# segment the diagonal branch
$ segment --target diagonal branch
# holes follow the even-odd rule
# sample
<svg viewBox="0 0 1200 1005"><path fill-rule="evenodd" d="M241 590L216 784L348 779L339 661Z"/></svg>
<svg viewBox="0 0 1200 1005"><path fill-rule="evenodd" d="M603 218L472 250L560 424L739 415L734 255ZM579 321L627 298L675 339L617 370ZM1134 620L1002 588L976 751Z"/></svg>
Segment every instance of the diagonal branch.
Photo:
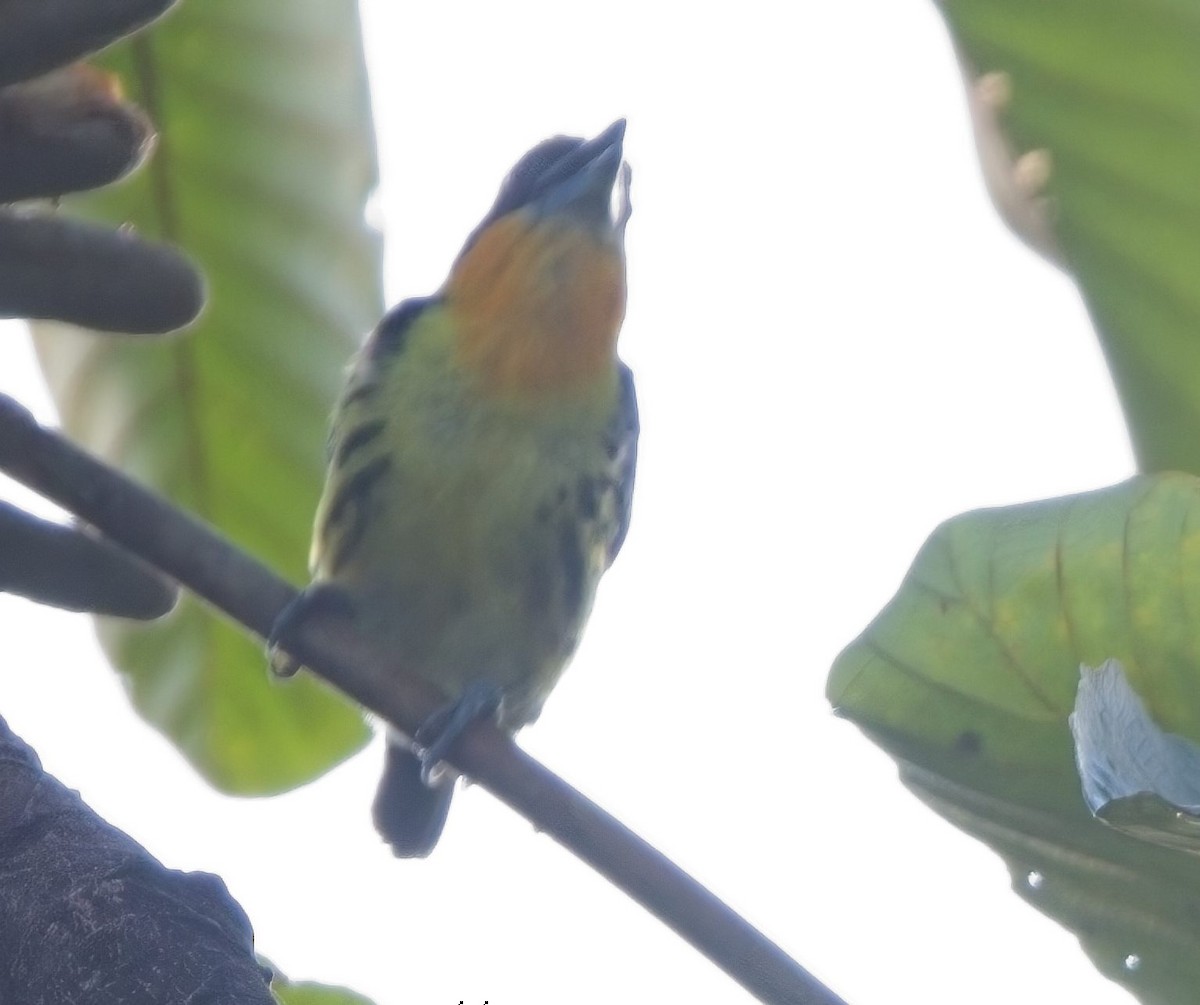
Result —
<svg viewBox="0 0 1200 1005"><path fill-rule="evenodd" d="M777 1005L838 1005L842 1001L795 961L681 869L576 790L518 749L511 739L489 723L478 723L461 738L446 760L581 858L674 930L760 1000ZM57 433L41 427L20 404L0 394L0 469L61 505L145 561L163 571L245 627L265 638L281 610L295 597L297 591L207 527L79 449ZM443 700L432 686L406 675L387 655L369 651L344 620L314 618L301 625L288 651L339 689L409 735ZM370 669L388 666L386 675Z"/></svg>

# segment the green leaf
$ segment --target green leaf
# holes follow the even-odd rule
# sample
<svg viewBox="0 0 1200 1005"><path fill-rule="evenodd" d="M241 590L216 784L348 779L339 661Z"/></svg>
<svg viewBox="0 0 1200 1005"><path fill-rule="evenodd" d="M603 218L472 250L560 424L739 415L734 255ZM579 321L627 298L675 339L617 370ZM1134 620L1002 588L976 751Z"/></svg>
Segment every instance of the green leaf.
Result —
<svg viewBox="0 0 1200 1005"><path fill-rule="evenodd" d="M1097 812L1097 816L1112 827L1143 840L1188 852L1193 855L1200 855L1200 817L1181 808L1152 793L1140 793L1136 795L1114 799Z"/></svg>
<svg viewBox="0 0 1200 1005"><path fill-rule="evenodd" d="M271 991L282 1005L373 1005L372 1000L343 987L332 986L311 982L292 982L277 972L271 984Z"/></svg>
<svg viewBox="0 0 1200 1005"><path fill-rule="evenodd" d="M327 420L348 356L381 314L380 242L364 221L364 207L376 184L375 152L356 4L351 0L191 0L146 32L109 51L103 61L155 120L161 138L153 160L132 181L68 203L71 210L177 242L200 262L210 287L207 311L189 333L157 342L92 336L54 325L38 324L37 349L67 429L76 439L202 518L297 583L304 582L308 539L323 472ZM173 740L205 777L224 790L245 793L275 792L306 781L361 746L368 733L357 709L311 678L276 687L268 678L260 644L190 601L168 619L147 628L109 621L100 628L105 650L127 679L138 711Z"/></svg>
<svg viewBox="0 0 1200 1005"><path fill-rule="evenodd" d="M904 782L950 821L992 845L1007 859L1019 894L1075 931L1103 973L1128 985L1146 1002L1191 1002L1200 976L1200 911L1200 859L1120 833L1092 817L1084 802L1067 720L1074 703L1082 663L1094 666L1115 657L1160 728L1198 742L1200 734L1200 478L1172 474L1138 478L1100 492L958 516L938 529L922 549L895 598L835 662L826 689L832 703L898 760Z"/></svg>
<svg viewBox="0 0 1200 1005"><path fill-rule="evenodd" d="M1200 138L1200 2L1180 0L946 0L941 7L971 71L1002 75L1008 99L999 110L1000 122L1017 153L1048 151L1051 168L1046 189L1052 226L1099 329L1143 471L1200 469L1200 282Z"/></svg>

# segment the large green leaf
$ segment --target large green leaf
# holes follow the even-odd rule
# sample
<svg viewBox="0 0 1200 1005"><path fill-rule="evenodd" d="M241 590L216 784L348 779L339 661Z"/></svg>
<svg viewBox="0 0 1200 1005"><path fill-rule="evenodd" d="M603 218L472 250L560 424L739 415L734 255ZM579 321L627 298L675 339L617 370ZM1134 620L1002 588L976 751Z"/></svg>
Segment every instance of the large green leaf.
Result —
<svg viewBox="0 0 1200 1005"><path fill-rule="evenodd" d="M835 662L828 684L829 700L898 759L905 782L942 814L995 847L1007 858L1018 892L1074 930L1100 968L1150 1002L1192 1002L1200 979L1200 858L1134 839L1093 819L1083 800L1068 725L1080 677L1080 666L1117 658L1160 728L1200 741L1200 478L1171 474L1136 479L1104 491L1021 506L966 514L942 525L924 546L895 598Z"/></svg>
<svg viewBox="0 0 1200 1005"><path fill-rule="evenodd" d="M945 0L941 7L972 71L1005 82L990 91L1004 96L999 118L1017 153L1048 152L1050 221L1069 267L1076 275L1103 340L1142 470L1200 470L1200 227L1200 3L1195 0Z"/></svg>
<svg viewBox="0 0 1200 1005"><path fill-rule="evenodd" d="M75 438L201 517L292 579L302 583L311 518L319 491L327 417L349 353L381 312L379 238L366 226L363 209L376 183L375 150L355 0L186 0L165 20L108 53L103 61L154 119L162 135L155 157L133 181L69 203L70 209L177 242L201 263L210 287L207 311L189 333L157 343L90 336L52 325L38 325L37 348L66 427ZM310 678L279 688L268 680L260 645L190 602L167 620L147 628L109 621L100 630L107 652L129 682L135 704L216 786L236 792L274 792L309 779L364 743L367 731L356 709Z"/></svg>

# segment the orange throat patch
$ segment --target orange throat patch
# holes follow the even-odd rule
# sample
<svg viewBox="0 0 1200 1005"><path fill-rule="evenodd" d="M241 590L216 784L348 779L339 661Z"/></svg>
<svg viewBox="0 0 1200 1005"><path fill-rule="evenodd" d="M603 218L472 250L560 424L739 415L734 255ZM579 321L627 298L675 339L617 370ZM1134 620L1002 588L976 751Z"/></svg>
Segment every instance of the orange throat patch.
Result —
<svg viewBox="0 0 1200 1005"><path fill-rule="evenodd" d="M613 369L617 337L625 310L625 265L621 247L572 222L552 219L537 221L519 211L501 219L484 231L457 262L444 288L445 302L455 324L459 359L465 367L478 374L484 387L499 394L528 395L554 394L590 383Z"/></svg>

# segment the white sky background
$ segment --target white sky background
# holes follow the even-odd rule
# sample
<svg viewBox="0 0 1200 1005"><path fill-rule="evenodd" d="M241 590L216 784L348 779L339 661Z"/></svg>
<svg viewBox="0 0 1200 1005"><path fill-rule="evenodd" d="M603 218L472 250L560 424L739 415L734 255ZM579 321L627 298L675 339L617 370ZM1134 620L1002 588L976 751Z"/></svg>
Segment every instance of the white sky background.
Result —
<svg viewBox="0 0 1200 1005"><path fill-rule="evenodd" d="M629 229L630 307L621 347L638 375L644 430L634 522L625 551L604 585L583 649L524 746L697 876L855 1005L1131 1000L1096 974L1070 936L1015 898L1001 860L925 809L898 784L892 762L828 709L822 694L829 663L891 596L921 542L942 519L974 507L1025 501L1112 484L1133 472L1127 440L1095 339L1074 287L1006 232L984 194L950 43L933 4L873 0L828 4L657 5L621 0L603 8L546 2L403 4L367 0L365 12L383 163L389 299L432 291L514 159L553 132L589 134L626 115L635 212ZM94 646L89 621L0 598L0 621L9 662L0 676L0 711L61 779L170 866L219 872L253 918L260 949L294 977L344 983L388 1005L747 1001L749 997L657 922L478 788L461 793L441 845L427 862L394 862L372 833L368 810L382 756L378 745L306 789L274 800L238 801L209 792L166 742L134 717ZM6 330L0 340L0 386L53 419L21 334Z"/></svg>

